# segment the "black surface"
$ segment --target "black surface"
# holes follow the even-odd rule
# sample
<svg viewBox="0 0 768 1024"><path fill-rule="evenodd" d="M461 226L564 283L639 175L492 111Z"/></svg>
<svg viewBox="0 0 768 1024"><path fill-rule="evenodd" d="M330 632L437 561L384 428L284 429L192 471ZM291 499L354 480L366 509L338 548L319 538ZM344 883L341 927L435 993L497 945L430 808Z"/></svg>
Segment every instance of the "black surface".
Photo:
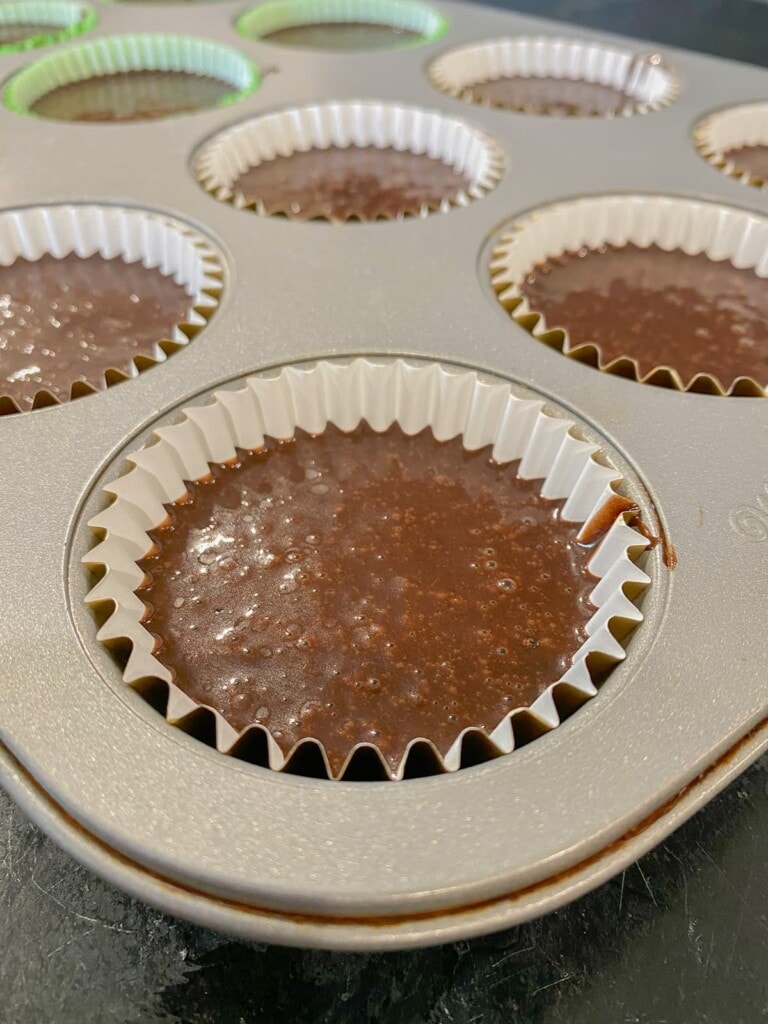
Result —
<svg viewBox="0 0 768 1024"><path fill-rule="evenodd" d="M0 1024L160 1024L364 1024L710 1024L755 1024L768 1019L768 756L654 852L593 894L549 917L494 936L430 950L386 955L349 955L295 951L239 942L172 919L125 896L79 867L53 845L0 792ZM709 0L517 0L504 6L764 64L768 63L768 2Z"/></svg>
<svg viewBox="0 0 768 1024"><path fill-rule="evenodd" d="M351 955L291 950L239 942L169 918L121 894L73 863L25 819L0 792L0 933L3 955L0 964L0 1020L5 1024L116 1022L214 1024L522 1024L755 1024L768 1018L768 869L764 860L768 835L768 761L766 757L664 844L602 888L547 918L489 937L426 950L382 955Z"/></svg>
<svg viewBox="0 0 768 1024"><path fill-rule="evenodd" d="M491 6L549 18L556 18L586 27L627 35L761 65L768 66L768 0L508 0L486 0Z"/></svg>

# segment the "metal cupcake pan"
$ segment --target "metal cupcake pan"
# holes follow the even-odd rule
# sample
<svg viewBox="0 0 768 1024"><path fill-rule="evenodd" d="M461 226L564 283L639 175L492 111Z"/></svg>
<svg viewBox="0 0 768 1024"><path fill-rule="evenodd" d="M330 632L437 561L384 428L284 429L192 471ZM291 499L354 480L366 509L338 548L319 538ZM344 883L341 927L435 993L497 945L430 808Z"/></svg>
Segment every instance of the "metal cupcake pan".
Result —
<svg viewBox="0 0 768 1024"><path fill-rule="evenodd" d="M224 285L217 315L190 344L136 379L61 406L0 418L0 573L5 584L0 609L0 778L31 816L73 855L122 887L170 911L219 928L272 941L339 948L391 948L437 942L499 928L553 908L596 885L662 838L768 746L768 693L764 633L768 586L768 402L760 398L715 397L641 385L569 360L532 338L496 301L487 266L503 226L541 205L586 194L641 192L702 198L767 214L768 196L712 168L695 150L692 128L710 110L767 96L767 72L664 48L663 57L680 78L681 94L667 109L625 119L534 117L465 104L434 90L426 64L445 48L504 35L610 38L531 18L450 3L438 5L451 24L438 44L398 51L345 56L284 49L238 38L232 24L242 4L211 3L183 7L185 35L205 35L238 47L266 72L261 88L234 106L163 122L109 126L56 124L0 111L5 209L54 202L111 202L166 213L210 237L225 257ZM160 424L220 385L274 366L356 355L406 356L475 368L510 381L516 393L542 396L548 410L573 420L616 464L646 516L675 547L678 567L668 570L658 545L645 565L653 580L628 655L596 697L555 730L506 757L455 774L400 783L334 783L292 776L233 761L174 729L119 681L119 669L96 641L80 559L92 542L85 524L101 506L100 488L126 467L125 458ZM260 217L212 199L194 179L191 163L201 142L246 117L315 102L373 99L439 111L482 129L506 152L505 173L495 189L473 203L422 219L345 226ZM177 32L180 6L99 5L95 36L138 30ZM26 64L34 53L3 57L5 76Z"/></svg>

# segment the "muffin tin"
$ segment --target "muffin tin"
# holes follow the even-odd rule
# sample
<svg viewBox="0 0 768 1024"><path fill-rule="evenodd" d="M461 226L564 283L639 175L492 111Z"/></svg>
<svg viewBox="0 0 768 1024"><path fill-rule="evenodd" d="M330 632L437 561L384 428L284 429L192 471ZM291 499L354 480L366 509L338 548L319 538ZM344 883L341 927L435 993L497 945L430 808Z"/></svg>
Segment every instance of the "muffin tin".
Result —
<svg viewBox="0 0 768 1024"><path fill-rule="evenodd" d="M712 168L696 151L692 129L710 110L766 97L766 71L664 48L681 90L670 107L627 118L555 118L487 109L446 96L431 85L426 66L445 49L506 35L598 39L643 53L657 49L527 17L452 3L437 5L450 25L437 44L371 55L291 50L237 37L233 22L244 6L227 2L189 5L99 4L93 38L138 31L176 33L207 37L238 48L262 70L262 86L234 105L166 121L104 126L50 123L0 110L5 209L70 202L128 205L170 216L210 239L223 256L223 287L216 316L190 344L136 378L61 406L0 418L2 626L0 630L0 779L38 824L90 868L143 899L207 925L268 941L338 948L393 948L438 942L504 927L558 906L613 874L662 838L768 746L768 684L763 633L768 586L768 402L763 398L713 396L640 385L568 359L532 338L498 303L489 278L492 253L506 227L538 207L583 195L630 193L678 195L768 214L768 196ZM96 637L82 557L94 542L86 523L106 505L102 489L127 468L126 457L185 407L251 374L361 355L467 367L509 383L514 395L540 398L550 414L566 417L615 464L652 531L663 537L643 566L653 580L642 603L644 621L602 691L559 727L507 756L447 776L382 783L332 782L284 774L234 761L170 726L122 682L119 669ZM495 188L469 204L419 218L368 224L298 223L217 202L194 178L194 157L206 140L244 119L313 103L373 100L437 111L481 130L504 150L504 173ZM6 78L33 60L35 53L2 56Z"/></svg>

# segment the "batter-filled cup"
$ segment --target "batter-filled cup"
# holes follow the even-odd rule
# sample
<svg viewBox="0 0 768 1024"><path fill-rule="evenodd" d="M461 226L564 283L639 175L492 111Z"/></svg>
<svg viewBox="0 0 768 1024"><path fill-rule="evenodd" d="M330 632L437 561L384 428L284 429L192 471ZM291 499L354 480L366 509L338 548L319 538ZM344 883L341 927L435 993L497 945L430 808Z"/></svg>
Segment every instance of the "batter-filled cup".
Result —
<svg viewBox="0 0 768 1024"><path fill-rule="evenodd" d="M244 37L275 45L306 49L331 51L335 53L399 49L422 45L435 41L447 30L447 21L437 10L414 0L273 0L246 11L237 19L236 28Z"/></svg>
<svg viewBox="0 0 768 1024"><path fill-rule="evenodd" d="M235 126L213 137L199 149L193 164L199 183L218 199L264 215L280 215L299 220L323 219L334 222L402 219L463 206L494 188L501 176L504 162L502 151L488 135L463 122L431 111L376 102L354 102L305 107L262 116Z"/></svg>
<svg viewBox="0 0 768 1024"><path fill-rule="evenodd" d="M678 85L674 75L657 54L641 54L594 42L543 36L539 37L516 37L471 44L447 51L435 59L429 67L430 80L439 90L466 102L531 114L562 116L591 116L612 117L646 113L670 105L678 94Z"/></svg>
<svg viewBox="0 0 768 1024"><path fill-rule="evenodd" d="M233 104L257 89L260 81L258 69L238 50L212 40L164 34L144 34L101 38L51 54L22 69L10 80L3 93L6 106L15 112L46 119L79 123L126 123L160 119Z"/></svg>
<svg viewBox="0 0 768 1024"><path fill-rule="evenodd" d="M94 11L84 3L46 0L20 0L19 1L0 4L0 54L25 51L30 49L62 42L88 31L97 23Z"/></svg>
<svg viewBox="0 0 768 1024"><path fill-rule="evenodd" d="M768 189L768 101L740 105L714 112L701 121L696 127L694 135L696 147L703 157L716 168L748 185L764 190Z"/></svg>
<svg viewBox="0 0 768 1024"><path fill-rule="evenodd" d="M4 316L0 322L0 415L23 412L68 401L95 392L132 377L166 359L195 336L215 311L222 286L221 258L209 241L182 223L156 213L117 206L63 204L0 212L0 292Z"/></svg>
<svg viewBox="0 0 768 1024"><path fill-rule="evenodd" d="M180 421L158 431L152 443L130 456L131 470L105 488L113 501L90 524L100 539L83 561L98 578L86 601L105 617L98 639L118 650L124 681L164 710L167 720L206 737L222 752L250 759L261 748L263 763L279 771L311 760L337 779L368 757L385 777L400 779L428 761L433 771L454 771L469 762L509 752L520 742L556 727L562 718L597 693L596 685L625 654L622 641L643 616L633 601L650 581L633 559L649 544L625 519L637 508L615 491L621 476L597 455L597 446L575 437L570 420L548 415L540 400L513 394L508 384L434 364L357 360L287 368L217 393L209 403L186 409Z"/></svg>
<svg viewBox="0 0 768 1024"><path fill-rule="evenodd" d="M513 223L494 248L490 270L492 282L502 306L535 337L571 357L603 370L642 382L717 395L766 396L768 382L768 218L718 204L665 196L616 195L587 197L543 207Z"/></svg>

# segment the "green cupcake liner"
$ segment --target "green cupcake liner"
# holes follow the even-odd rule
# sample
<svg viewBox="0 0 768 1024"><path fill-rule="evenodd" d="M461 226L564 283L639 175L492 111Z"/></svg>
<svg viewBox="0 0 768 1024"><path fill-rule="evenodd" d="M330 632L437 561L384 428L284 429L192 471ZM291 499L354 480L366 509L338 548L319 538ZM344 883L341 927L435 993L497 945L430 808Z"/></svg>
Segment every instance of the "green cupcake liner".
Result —
<svg viewBox="0 0 768 1024"><path fill-rule="evenodd" d="M251 40L260 39L281 29L314 24L353 23L378 24L417 33L421 38L414 40L404 40L392 49L401 49L428 44L440 39L448 30L448 21L439 11L426 5L408 0L272 0L244 12L236 21L235 26L239 34Z"/></svg>
<svg viewBox="0 0 768 1024"><path fill-rule="evenodd" d="M241 52L231 47L207 39L161 34L143 34L101 38L50 55L23 69L10 80L3 94L3 100L7 108L16 113L35 116L31 109L37 100L58 87L90 78L135 71L175 71L212 77L232 86L232 92L225 95L211 108L229 106L255 91L259 87L261 79L258 68Z"/></svg>
<svg viewBox="0 0 768 1024"><path fill-rule="evenodd" d="M24 52L33 49L67 41L93 28L97 21L95 12L85 4L52 0L22 0L24 2L0 3L0 25L40 25L41 30L14 42L0 42L0 54ZM56 26L55 30L51 30L50 26Z"/></svg>

